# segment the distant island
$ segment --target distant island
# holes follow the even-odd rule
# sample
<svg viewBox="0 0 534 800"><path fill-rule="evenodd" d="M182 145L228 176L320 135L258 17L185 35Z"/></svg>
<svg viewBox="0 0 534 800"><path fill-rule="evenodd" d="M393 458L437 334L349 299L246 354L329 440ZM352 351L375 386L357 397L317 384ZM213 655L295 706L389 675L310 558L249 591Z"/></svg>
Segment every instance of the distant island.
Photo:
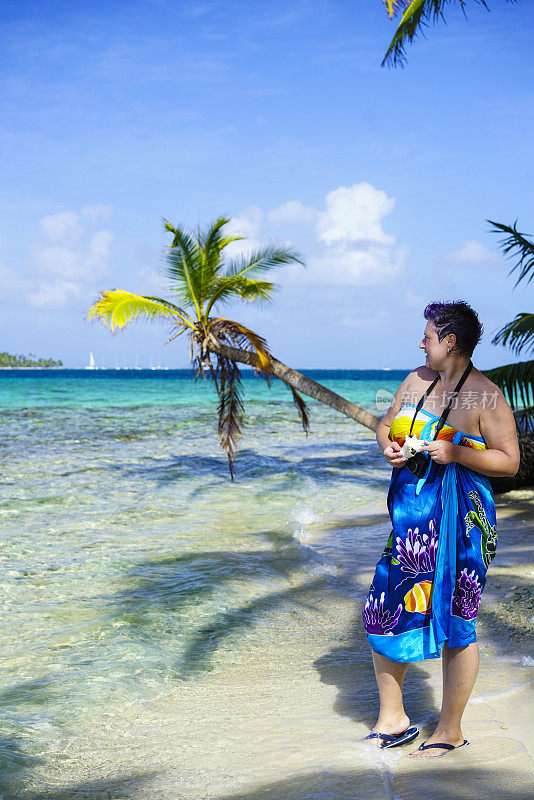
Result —
<svg viewBox="0 0 534 800"><path fill-rule="evenodd" d="M34 367L41 368L59 367L63 366L63 362L61 360L57 360L41 358L37 359L32 353L28 357L21 355L12 355L6 352L0 352L0 368Z"/></svg>

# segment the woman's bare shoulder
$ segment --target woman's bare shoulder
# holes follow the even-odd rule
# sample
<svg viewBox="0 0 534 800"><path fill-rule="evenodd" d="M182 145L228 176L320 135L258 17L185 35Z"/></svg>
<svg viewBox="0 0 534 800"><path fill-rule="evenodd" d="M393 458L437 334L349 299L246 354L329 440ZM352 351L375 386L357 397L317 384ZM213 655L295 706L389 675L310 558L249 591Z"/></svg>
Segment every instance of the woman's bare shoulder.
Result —
<svg viewBox="0 0 534 800"><path fill-rule="evenodd" d="M405 384L404 388L408 391L411 389L417 389L421 387L425 388L434 381L436 377L438 377L439 373L429 368L424 364L413 369L406 378L404 384Z"/></svg>
<svg viewBox="0 0 534 800"><path fill-rule="evenodd" d="M499 407L507 406L509 409L509 404L500 388L485 375L477 369L473 369L473 382L470 388L478 393L479 405L481 409L494 410Z"/></svg>
<svg viewBox="0 0 534 800"><path fill-rule="evenodd" d="M500 393L499 387L494 383L482 372L476 368L473 368L471 375L472 382L476 384L476 388L480 390L491 391L496 391Z"/></svg>

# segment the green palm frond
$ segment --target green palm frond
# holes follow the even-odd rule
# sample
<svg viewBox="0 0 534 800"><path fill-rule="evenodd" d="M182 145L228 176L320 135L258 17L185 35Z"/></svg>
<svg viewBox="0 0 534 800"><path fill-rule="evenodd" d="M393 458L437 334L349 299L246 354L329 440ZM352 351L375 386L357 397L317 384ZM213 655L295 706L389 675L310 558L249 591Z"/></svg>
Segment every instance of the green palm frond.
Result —
<svg viewBox="0 0 534 800"><path fill-rule="evenodd" d="M310 430L308 410L307 404L305 402L299 392L292 387L290 387L292 391L293 401L299 413L304 430L307 436Z"/></svg>
<svg viewBox="0 0 534 800"><path fill-rule="evenodd" d="M443 9L449 4L457 2L465 15L466 0L411 0L384 0L390 18L402 12L402 17L392 40L382 62L383 67L386 63L391 66L403 65L406 61L405 49L408 42L410 43L418 36L423 34L423 30L431 22L435 23L440 19L444 19ZM471 2L489 8L485 0L470 0ZM506 0L511 3L517 0Z"/></svg>
<svg viewBox="0 0 534 800"><path fill-rule="evenodd" d="M266 301L271 300L273 294L277 287L271 282L243 278L239 276L219 278L211 283L210 299L204 313L206 320L212 308L218 302L227 302L240 299L250 302L255 301Z"/></svg>
<svg viewBox="0 0 534 800"><path fill-rule="evenodd" d="M189 260L180 247L173 246L168 248L166 255L167 267L167 273L171 281L172 290L180 297L180 302L186 306L195 308L199 317L201 313L202 288L201 279L201 267L196 257L194 261Z"/></svg>
<svg viewBox="0 0 534 800"><path fill-rule="evenodd" d="M531 281L534 276L534 242L527 238L530 234L521 233L517 229L517 218L512 226L492 221L493 220L487 220L496 230L493 232L502 232L506 234L500 241L500 247L506 256L510 258L516 258L517 261L508 274L511 275L517 268L519 271L519 275L515 284L514 288L518 285L520 281L529 276L527 283Z"/></svg>
<svg viewBox="0 0 534 800"><path fill-rule="evenodd" d="M485 376L499 387L506 397L512 408L519 409L520 404L525 409L529 408L534 403L534 361L530 360L497 367L487 370L482 371Z"/></svg>
<svg viewBox="0 0 534 800"><path fill-rule="evenodd" d="M387 14L390 19L398 12L400 8L401 0L383 0L386 6Z"/></svg>
<svg viewBox="0 0 534 800"><path fill-rule="evenodd" d="M168 248L166 257L167 263L167 273L177 294L184 305L194 307L199 317L201 313L203 289L202 276L202 261L199 247L192 234L180 227L174 227L165 219L164 224L167 231L173 232L173 244Z"/></svg>
<svg viewBox="0 0 534 800"><path fill-rule="evenodd" d="M278 286L272 282L254 279L243 278L239 276L232 280L235 293L242 299L248 302L257 301L268 301L272 300L272 295L278 290Z"/></svg>
<svg viewBox="0 0 534 800"><path fill-rule="evenodd" d="M230 222L229 218L219 217L205 232L197 231L196 238L189 232L165 221L165 228L173 234L173 243L167 252L168 274L183 306L194 306L199 320L207 321L214 302L239 298L249 301L268 300L275 287L271 282L258 280L258 276L274 267L291 263L304 263L301 257L291 248L272 244L256 249L252 253L239 255L225 263L223 259L223 250L230 244L245 237L237 235L224 235L224 227Z"/></svg>
<svg viewBox="0 0 534 800"><path fill-rule="evenodd" d="M243 240L245 237L238 235L224 235L223 228L230 222L230 218L220 217L210 225L205 233L200 234L199 239L200 250L202 254L203 262L203 278L205 283L209 283L219 275L223 251L227 246L233 242Z"/></svg>
<svg viewBox="0 0 534 800"><path fill-rule="evenodd" d="M518 354L526 347L533 351L534 347L534 314L524 313L519 313L512 321L506 324L499 330L491 341L492 344L501 344L510 348L514 353Z"/></svg>
<svg viewBox="0 0 534 800"><path fill-rule="evenodd" d="M192 262L195 260L197 249L197 245L192 234L182 227L178 226L172 226L168 221L164 219L164 225L165 229L173 234L173 247L181 249L188 261Z"/></svg>
<svg viewBox="0 0 534 800"><path fill-rule="evenodd" d="M179 307L161 298L139 295L123 290L100 291L100 297L88 310L87 315L89 319L98 319L113 331L122 328L130 321L141 318L150 319L163 318L180 323L189 328L194 328L194 323L186 312Z"/></svg>
<svg viewBox="0 0 534 800"><path fill-rule="evenodd" d="M290 248L271 244L257 249L250 253L246 254L242 254L230 260L226 267L226 276L231 277L238 276L251 278L256 276L275 267L292 263L305 264L301 256Z"/></svg>
<svg viewBox="0 0 534 800"><path fill-rule="evenodd" d="M244 408L242 397L243 388L241 382L241 376L237 363L223 357L218 356L217 372L219 376L218 430L221 446L227 455L229 468L232 482L234 478L233 465L237 451L238 441L242 432Z"/></svg>

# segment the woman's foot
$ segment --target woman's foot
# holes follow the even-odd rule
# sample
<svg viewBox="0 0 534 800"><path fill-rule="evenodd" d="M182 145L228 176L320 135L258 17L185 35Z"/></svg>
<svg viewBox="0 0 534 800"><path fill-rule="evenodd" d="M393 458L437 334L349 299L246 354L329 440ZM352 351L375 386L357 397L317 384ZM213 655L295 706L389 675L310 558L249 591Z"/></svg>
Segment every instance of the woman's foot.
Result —
<svg viewBox="0 0 534 800"><path fill-rule="evenodd" d="M452 735L445 732L440 733L437 729L423 744L428 745L439 743L445 743L457 747L463 744L465 740L462 734L457 735ZM432 747L428 749L422 750L417 749L409 754L411 757L422 758L431 758L440 757L451 751L445 748Z"/></svg>
<svg viewBox="0 0 534 800"><path fill-rule="evenodd" d="M369 733L399 734L406 730L410 725L410 719L405 713L399 717L395 718L379 718L373 729ZM379 738L369 739L369 742L374 744L377 748L381 748L384 743L384 740Z"/></svg>

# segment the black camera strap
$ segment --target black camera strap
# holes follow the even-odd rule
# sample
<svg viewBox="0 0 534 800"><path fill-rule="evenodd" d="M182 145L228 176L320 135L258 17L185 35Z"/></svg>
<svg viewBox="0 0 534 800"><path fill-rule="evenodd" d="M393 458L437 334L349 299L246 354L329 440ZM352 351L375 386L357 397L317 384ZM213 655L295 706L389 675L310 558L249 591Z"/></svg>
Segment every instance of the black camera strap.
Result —
<svg viewBox="0 0 534 800"><path fill-rule="evenodd" d="M427 389L424 394L420 399L418 403L411 423L410 430L408 435L411 436L412 432L413 425L417 416L417 415L420 410L426 399L440 379L439 375Z"/></svg>
<svg viewBox="0 0 534 800"><path fill-rule="evenodd" d="M444 425L454 400L458 395L461 388L470 373L473 366L471 359L465 370L452 393L446 408L443 411L435 429L434 434L434 440L436 439L439 432ZM411 436L413 425L419 411L430 393L440 379L439 375L428 388L417 404L416 410L411 423L409 436Z"/></svg>

